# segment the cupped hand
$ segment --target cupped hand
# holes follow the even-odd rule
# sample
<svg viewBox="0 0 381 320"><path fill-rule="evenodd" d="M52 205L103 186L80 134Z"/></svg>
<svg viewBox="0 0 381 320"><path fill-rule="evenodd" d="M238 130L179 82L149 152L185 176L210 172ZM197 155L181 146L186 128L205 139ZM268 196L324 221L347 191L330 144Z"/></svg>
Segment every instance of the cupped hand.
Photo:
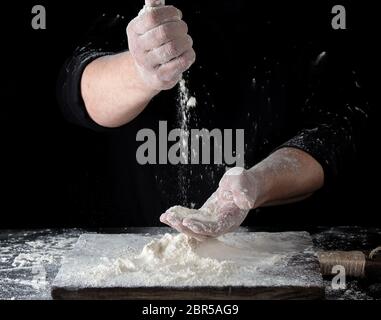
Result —
<svg viewBox="0 0 381 320"><path fill-rule="evenodd" d="M227 172L221 180L218 190L213 194L199 210L190 210L185 214L172 208L162 215L160 221L187 235L201 241L210 238L215 238L235 230L241 225L247 216L250 210L256 207L257 186L255 177L248 171L241 168L233 168Z"/></svg>

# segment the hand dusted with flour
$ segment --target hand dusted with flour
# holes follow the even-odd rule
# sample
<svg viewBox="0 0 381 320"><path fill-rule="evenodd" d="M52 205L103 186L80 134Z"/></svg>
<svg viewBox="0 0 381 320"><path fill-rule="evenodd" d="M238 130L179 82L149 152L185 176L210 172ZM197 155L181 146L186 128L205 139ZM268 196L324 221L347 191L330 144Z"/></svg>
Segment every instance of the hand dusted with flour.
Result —
<svg viewBox="0 0 381 320"><path fill-rule="evenodd" d="M131 21L127 28L127 32L130 51L132 55L144 82L153 89L158 90L167 90L172 88L179 82L184 71L188 70L190 66L194 63L196 57L193 48L193 40L188 34L188 29L187 25L182 19L182 12L173 6L163 6L160 1L153 1L147 0L144 8L136 18Z"/></svg>
<svg viewBox="0 0 381 320"><path fill-rule="evenodd" d="M254 208L256 200L249 195L249 189L255 193L254 179L249 187L249 179L245 176L250 173L242 168L237 167L228 171L221 180L220 186L216 192L211 196L199 210L193 210L178 206L173 207L161 216L160 221L187 235L196 239L202 241L210 237L218 237L226 233L236 230L244 221L250 209Z"/></svg>
<svg viewBox="0 0 381 320"><path fill-rule="evenodd" d="M305 152L291 148L282 148L249 170L238 167L230 169L222 178L216 191L199 210L188 210L181 207L173 207L161 216L160 221L198 240L202 241L210 237L217 237L235 230L244 222L250 210L265 206L289 203L307 198L322 186L324 181L323 169L318 162Z"/></svg>

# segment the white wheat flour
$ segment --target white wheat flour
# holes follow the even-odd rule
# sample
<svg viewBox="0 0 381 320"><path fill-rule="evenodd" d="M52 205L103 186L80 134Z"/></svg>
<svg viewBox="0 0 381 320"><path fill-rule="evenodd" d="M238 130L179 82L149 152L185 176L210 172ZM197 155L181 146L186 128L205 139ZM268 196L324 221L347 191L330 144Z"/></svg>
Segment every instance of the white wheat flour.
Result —
<svg viewBox="0 0 381 320"><path fill-rule="evenodd" d="M53 285L63 287L78 288L105 287L158 287L237 286L300 285L321 280L319 275L304 267L309 259L317 259L312 256L306 255L306 250L310 250L312 245L310 237L307 233L253 233L239 232L226 235L218 239L209 240L203 243L188 239L184 234L166 234L160 237L127 234L123 235L86 235L81 237L74 250L66 259ZM301 258L303 262L289 267L289 261L296 261Z"/></svg>

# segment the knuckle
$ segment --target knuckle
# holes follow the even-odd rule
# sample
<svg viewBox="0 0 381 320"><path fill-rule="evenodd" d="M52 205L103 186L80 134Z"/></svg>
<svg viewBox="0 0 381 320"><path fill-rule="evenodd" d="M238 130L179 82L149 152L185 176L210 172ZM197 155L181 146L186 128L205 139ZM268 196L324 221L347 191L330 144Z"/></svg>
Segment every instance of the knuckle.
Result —
<svg viewBox="0 0 381 320"><path fill-rule="evenodd" d="M177 11L180 18L181 20L183 18L183 14L181 10L176 8Z"/></svg>
<svg viewBox="0 0 381 320"><path fill-rule="evenodd" d="M134 53L135 54L140 54L142 53L142 49L140 41L136 41L138 40L134 38L130 38L132 39L129 39L129 47L130 51Z"/></svg>
<svg viewBox="0 0 381 320"><path fill-rule="evenodd" d="M169 16L176 17L177 15L180 19L182 16L182 15L181 11L174 6L173 5L169 5L165 7L166 10L166 14Z"/></svg>
<svg viewBox="0 0 381 320"><path fill-rule="evenodd" d="M192 48L191 54L191 58L190 61L191 59L191 64L193 64L196 60L196 54L194 50Z"/></svg>
<svg viewBox="0 0 381 320"><path fill-rule="evenodd" d="M186 62L188 68L191 64L193 64L194 63L196 54L195 53L193 49L189 51L188 50L188 55L186 57Z"/></svg>
<svg viewBox="0 0 381 320"><path fill-rule="evenodd" d="M171 42L166 45L165 53L169 56L171 56L176 55L178 51L176 43L173 41Z"/></svg>
<svg viewBox="0 0 381 320"><path fill-rule="evenodd" d="M186 55L182 55L184 56L179 57L178 62L179 68L182 69L182 70L187 68L189 63L188 58Z"/></svg>
<svg viewBox="0 0 381 320"><path fill-rule="evenodd" d="M197 55L194 49L191 50L192 54L192 61L195 62L197 58Z"/></svg>
<svg viewBox="0 0 381 320"><path fill-rule="evenodd" d="M186 38L187 42L190 47L193 47L193 42L194 44L193 39L190 35L187 35Z"/></svg>
<svg viewBox="0 0 381 320"><path fill-rule="evenodd" d="M179 26L182 30L183 33L187 34L189 30L188 24L184 21L182 20L178 22Z"/></svg>
<svg viewBox="0 0 381 320"><path fill-rule="evenodd" d="M152 11L146 13L145 19L145 23L150 26L152 25L156 25L159 21L159 17L156 11L152 10Z"/></svg>
<svg viewBox="0 0 381 320"><path fill-rule="evenodd" d="M156 73L156 77L159 81L163 81L162 80L164 77L166 73L163 69L159 68L160 69L157 69Z"/></svg>

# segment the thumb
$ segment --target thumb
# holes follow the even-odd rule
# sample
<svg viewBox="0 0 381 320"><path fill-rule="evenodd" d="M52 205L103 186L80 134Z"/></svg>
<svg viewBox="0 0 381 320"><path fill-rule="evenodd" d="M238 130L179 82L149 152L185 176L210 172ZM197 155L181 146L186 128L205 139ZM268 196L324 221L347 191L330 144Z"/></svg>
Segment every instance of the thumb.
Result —
<svg viewBox="0 0 381 320"><path fill-rule="evenodd" d="M165 0L145 0L145 5L148 7L157 7L164 6L165 4Z"/></svg>

